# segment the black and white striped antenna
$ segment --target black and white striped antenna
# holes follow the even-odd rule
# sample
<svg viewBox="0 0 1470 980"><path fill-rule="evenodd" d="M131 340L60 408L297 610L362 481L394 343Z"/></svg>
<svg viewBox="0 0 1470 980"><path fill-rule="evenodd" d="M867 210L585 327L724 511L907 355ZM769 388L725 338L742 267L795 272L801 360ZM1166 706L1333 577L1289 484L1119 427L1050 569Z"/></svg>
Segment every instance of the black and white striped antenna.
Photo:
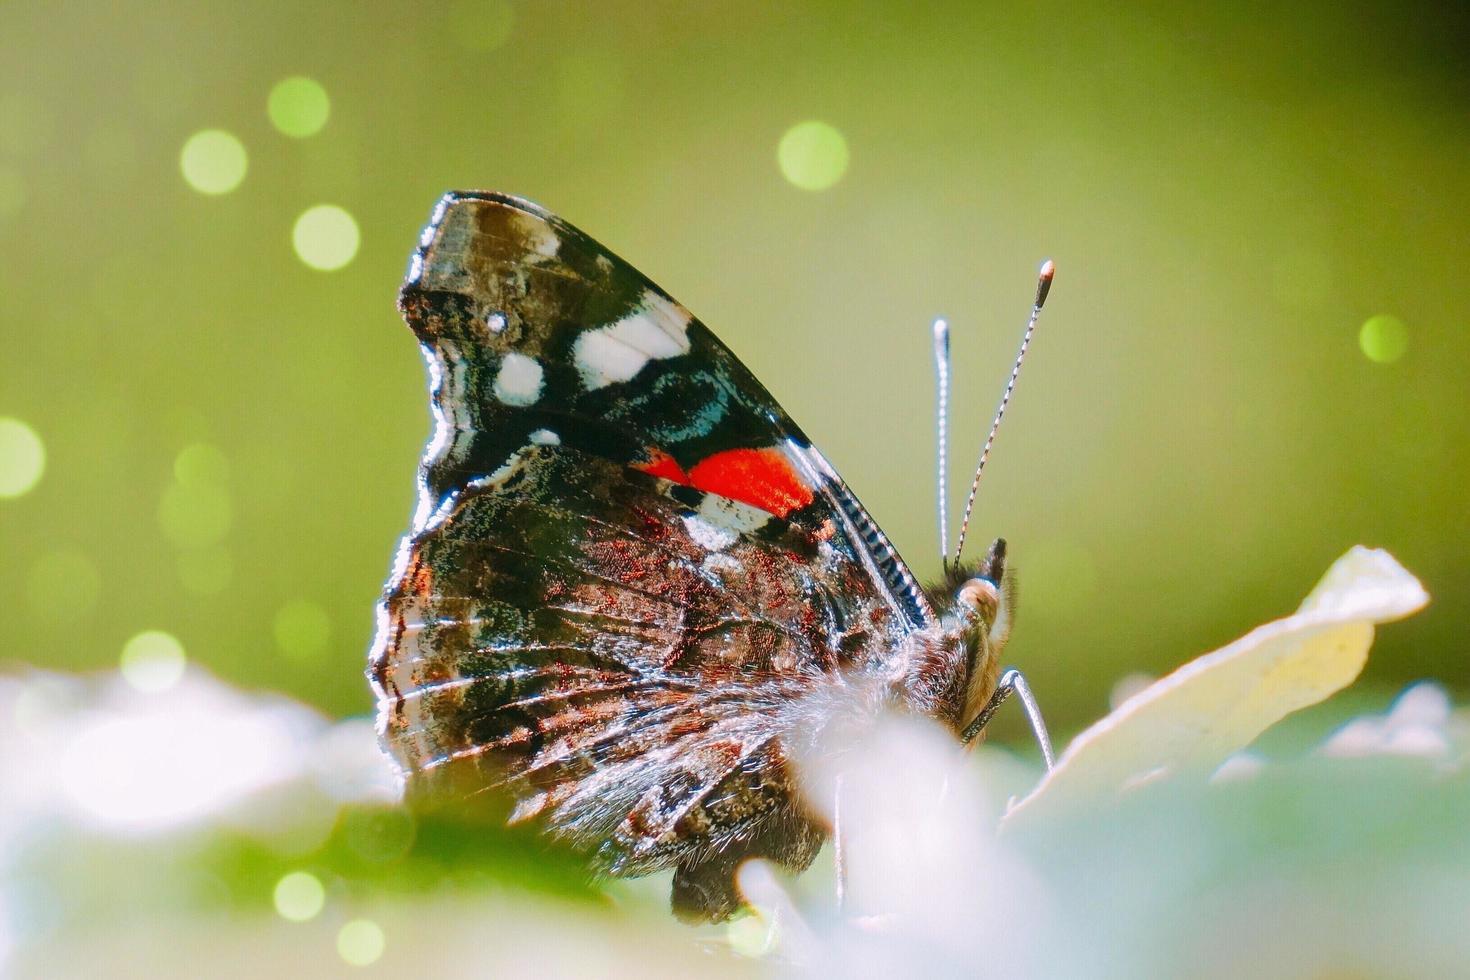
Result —
<svg viewBox="0 0 1470 980"><path fill-rule="evenodd" d="M933 347L936 376L936 439L937 461L937 514L939 546L942 564L947 568L948 559L947 472L948 430L948 409L950 382L950 355L948 322L943 318L936 318L933 323Z"/></svg>
<svg viewBox="0 0 1470 980"><path fill-rule="evenodd" d="M957 563L962 552L983 469L989 457L998 429L1011 397L1025 356L1034 333L1040 313L1048 294L1054 275L1054 263L1047 259L1040 267L1036 294L1021 344L1005 389L980 455L964 510L953 561ZM936 349L938 343L936 327Z"/></svg>

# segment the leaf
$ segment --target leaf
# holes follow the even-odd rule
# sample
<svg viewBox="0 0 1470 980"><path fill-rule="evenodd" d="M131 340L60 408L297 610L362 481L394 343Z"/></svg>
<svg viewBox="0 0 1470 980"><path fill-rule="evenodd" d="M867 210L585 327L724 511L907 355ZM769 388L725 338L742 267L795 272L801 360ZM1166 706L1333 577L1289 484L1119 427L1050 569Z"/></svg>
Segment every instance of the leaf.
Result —
<svg viewBox="0 0 1470 980"><path fill-rule="evenodd" d="M1321 701L1352 682L1364 667L1376 624L1402 618L1424 607L1429 597L1419 582L1385 551L1356 546L1332 565L1295 614L1261 626L1222 649L1203 655L1131 697L1110 714L1077 736L1036 789L1007 813L1006 823L1037 811L1110 800L1133 787L1188 771L1208 773L1289 713Z"/></svg>

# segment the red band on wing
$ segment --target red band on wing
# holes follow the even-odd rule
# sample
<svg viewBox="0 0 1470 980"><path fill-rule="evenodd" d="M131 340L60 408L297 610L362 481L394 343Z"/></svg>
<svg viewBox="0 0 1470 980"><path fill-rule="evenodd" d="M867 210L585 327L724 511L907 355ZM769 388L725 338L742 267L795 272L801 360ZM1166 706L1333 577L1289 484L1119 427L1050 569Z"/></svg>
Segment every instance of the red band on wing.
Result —
<svg viewBox="0 0 1470 980"><path fill-rule="evenodd" d="M743 502L781 517L812 502L814 495L779 449L771 447L759 449L736 449L718 453L699 462L689 470L690 481L696 488Z"/></svg>
<svg viewBox="0 0 1470 980"><path fill-rule="evenodd" d="M814 499L813 492L778 447L756 449L740 448L717 453L698 462L686 472L672 457L658 450L651 451L649 462L633 464L635 468L652 475L745 503L780 517L785 517L793 511L809 505Z"/></svg>
<svg viewBox="0 0 1470 980"><path fill-rule="evenodd" d="M687 485L691 485L690 476L670 455L654 449L650 454L650 461L631 464L633 468L657 477L669 480L676 483Z"/></svg>

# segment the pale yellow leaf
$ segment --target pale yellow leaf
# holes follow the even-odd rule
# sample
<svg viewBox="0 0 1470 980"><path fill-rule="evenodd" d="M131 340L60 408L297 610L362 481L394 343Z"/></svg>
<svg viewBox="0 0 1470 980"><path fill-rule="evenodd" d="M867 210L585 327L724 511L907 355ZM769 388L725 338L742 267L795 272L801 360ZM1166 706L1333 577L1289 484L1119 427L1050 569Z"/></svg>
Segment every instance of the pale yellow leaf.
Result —
<svg viewBox="0 0 1470 980"><path fill-rule="evenodd" d="M1133 787L1185 771L1208 773L1288 713L1319 702L1352 682L1363 668L1376 624L1402 618L1422 608L1429 598L1419 582L1386 552L1358 546L1334 563L1296 613L1258 628L1224 648L1202 656L1146 687L1074 740L1039 786L1007 814L1007 823L1035 811L1110 800Z"/></svg>

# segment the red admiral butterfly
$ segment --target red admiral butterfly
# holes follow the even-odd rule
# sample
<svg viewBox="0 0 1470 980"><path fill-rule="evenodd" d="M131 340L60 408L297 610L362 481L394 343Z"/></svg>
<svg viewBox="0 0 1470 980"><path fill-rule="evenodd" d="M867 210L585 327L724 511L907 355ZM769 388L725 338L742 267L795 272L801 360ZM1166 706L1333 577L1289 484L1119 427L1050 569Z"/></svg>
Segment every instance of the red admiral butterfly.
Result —
<svg viewBox="0 0 1470 980"><path fill-rule="evenodd" d="M463 191L441 199L412 259L399 304L428 361L435 431L421 463L418 508L385 591L370 666L384 745L406 772L411 797L508 800L510 821L539 820L554 834L594 853L601 869L622 876L674 868L672 906L685 919L724 919L740 906L733 871L748 857L766 857L797 871L810 864L829 828L798 796L790 764L844 705L891 706L934 718L968 741L977 735L1001 701L1025 682L998 667L1015 601L1001 539L975 564L959 563L963 537L941 583L923 589L840 477L754 377L712 333L653 283L584 234L533 204L501 194ZM1043 271L1026 341L1051 279L1049 262ZM947 334L935 325L942 372Z"/></svg>

